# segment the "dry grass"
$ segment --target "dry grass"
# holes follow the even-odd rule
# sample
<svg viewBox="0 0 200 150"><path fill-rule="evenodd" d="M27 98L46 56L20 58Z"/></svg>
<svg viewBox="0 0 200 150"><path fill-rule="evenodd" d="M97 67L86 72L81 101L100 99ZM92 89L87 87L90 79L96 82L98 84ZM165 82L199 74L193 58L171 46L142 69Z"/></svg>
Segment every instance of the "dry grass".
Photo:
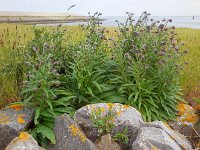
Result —
<svg viewBox="0 0 200 150"><path fill-rule="evenodd" d="M200 29L189 29L183 28L185 29L177 29L178 36L181 40L186 42L186 45L189 51L189 53L183 57L182 61L184 61L188 62L187 66L186 64L181 75L180 78L181 85L183 86L185 98L189 100L195 97L198 98L200 98L200 56Z"/></svg>

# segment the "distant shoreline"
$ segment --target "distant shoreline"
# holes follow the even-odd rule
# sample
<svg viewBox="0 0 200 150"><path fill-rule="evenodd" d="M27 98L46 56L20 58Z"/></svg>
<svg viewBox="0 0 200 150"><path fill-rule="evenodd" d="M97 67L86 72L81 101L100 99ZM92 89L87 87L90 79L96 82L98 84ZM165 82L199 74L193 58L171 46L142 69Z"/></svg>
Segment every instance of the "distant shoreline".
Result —
<svg viewBox="0 0 200 150"><path fill-rule="evenodd" d="M11 23L28 24L44 24L59 23L63 23L80 22L85 22L90 18L86 17L74 17L68 18L52 17L53 18L49 17L0 17L0 23Z"/></svg>
<svg viewBox="0 0 200 150"><path fill-rule="evenodd" d="M0 23L10 23L27 24L45 24L62 23L71 23L82 22L86 22L89 18L90 17L82 16L77 14L63 13L53 13L35 12L19 12L11 11L0 11Z"/></svg>

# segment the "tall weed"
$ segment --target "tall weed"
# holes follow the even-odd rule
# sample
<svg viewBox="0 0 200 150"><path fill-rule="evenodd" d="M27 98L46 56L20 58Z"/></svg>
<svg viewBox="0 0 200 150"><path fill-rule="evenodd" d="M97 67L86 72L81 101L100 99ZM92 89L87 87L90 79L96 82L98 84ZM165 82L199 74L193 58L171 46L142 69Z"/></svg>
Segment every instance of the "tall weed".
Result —
<svg viewBox="0 0 200 150"><path fill-rule="evenodd" d="M154 120L166 120L175 118L176 109L176 105L181 98L181 88L179 85L178 78L177 74L178 74L183 64L177 64L177 62L183 54L183 46L177 41L176 36L174 31L174 27L168 27L167 24L172 21L170 20L155 21L148 18L149 14L145 12L140 16L138 21L134 25L134 20L132 14L130 14L125 24L119 24L119 38L117 46L115 49L115 54L118 71L113 80L112 78L112 83L118 85L118 92L122 95L126 97L126 104L136 107L143 115L144 119L149 121Z"/></svg>

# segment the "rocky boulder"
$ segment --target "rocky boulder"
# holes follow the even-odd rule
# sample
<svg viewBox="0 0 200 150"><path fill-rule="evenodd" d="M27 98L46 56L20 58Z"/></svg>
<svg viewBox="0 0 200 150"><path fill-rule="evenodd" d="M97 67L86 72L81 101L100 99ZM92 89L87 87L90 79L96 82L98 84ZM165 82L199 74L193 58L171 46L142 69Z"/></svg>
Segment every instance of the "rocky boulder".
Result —
<svg viewBox="0 0 200 150"><path fill-rule="evenodd" d="M180 146L164 131L161 129L153 127L142 127L140 130L136 139L132 145L132 150L149 150L153 149L158 150L158 149L163 150L182 150Z"/></svg>
<svg viewBox="0 0 200 150"><path fill-rule="evenodd" d="M100 135L98 129L95 128L92 119L92 117L96 119L96 120L101 119L102 119L109 116L107 115L113 116L110 118L110 122L112 122L113 126L114 126L111 132L114 136L115 133L122 132L127 126L129 129L129 134L136 135L139 130L139 125L144 122L141 115L139 111L132 107L127 105L123 105L118 103L100 103L98 104L93 104L85 106L76 111L75 116L74 114L74 119L82 129L85 133L87 137L93 141L95 141Z"/></svg>
<svg viewBox="0 0 200 150"><path fill-rule="evenodd" d="M200 140L200 138L198 132L199 129L198 128L199 121L197 120L200 120L200 115L199 117L198 111L200 107L199 105L196 105L194 108L189 105L181 103L178 106L178 114L177 121L174 121L168 122L169 126L174 130L179 132L180 133L184 135L191 141L192 145L196 147L198 144ZM200 134L200 131L199 132Z"/></svg>
<svg viewBox="0 0 200 150"><path fill-rule="evenodd" d="M145 123L141 124L140 127L152 127L161 129L165 132L177 143L178 143L181 148L185 149L190 150L192 149L192 145L191 144L184 135L183 135L178 132L171 129L168 125L168 124L165 123L161 121L153 121L155 122Z"/></svg>
<svg viewBox="0 0 200 150"><path fill-rule="evenodd" d="M20 132L24 131L30 124L32 121L34 117L34 111L32 108L28 107L24 107L23 105L19 104L13 104L6 108L0 110L0 150L3 150L14 138L18 136Z"/></svg>
<svg viewBox="0 0 200 150"><path fill-rule="evenodd" d="M98 139L95 143L99 150L121 150L121 148L119 144L114 141L113 140L110 134L107 134L103 136Z"/></svg>
<svg viewBox="0 0 200 150"><path fill-rule="evenodd" d="M21 132L19 136L20 137L17 137L11 141L11 143L4 149L7 150L43 150L45 149L41 148L32 136L25 132Z"/></svg>
<svg viewBox="0 0 200 150"><path fill-rule="evenodd" d="M84 133L74 120L70 118L67 114L64 114L60 116L55 120L55 126L54 130L56 137L56 144L51 147L50 149L53 150L98 150L98 148L86 137Z"/></svg>

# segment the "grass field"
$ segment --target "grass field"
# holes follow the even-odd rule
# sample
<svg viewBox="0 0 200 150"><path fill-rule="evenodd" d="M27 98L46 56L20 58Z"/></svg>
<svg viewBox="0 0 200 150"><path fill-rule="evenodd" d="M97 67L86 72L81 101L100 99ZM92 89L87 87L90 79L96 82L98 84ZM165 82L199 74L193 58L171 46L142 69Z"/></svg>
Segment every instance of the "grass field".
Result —
<svg viewBox="0 0 200 150"><path fill-rule="evenodd" d="M199 75L200 69L200 30L198 29L188 29L185 28L181 29L177 29L178 36L181 40L186 42L186 45L189 51L189 53L184 56L182 60L183 61L187 62L189 63L185 65L182 73L180 77L180 81L182 86L183 86L185 98L187 99L191 99L195 97L200 98L200 73Z"/></svg>
<svg viewBox="0 0 200 150"><path fill-rule="evenodd" d="M23 78L23 69L19 72L17 67L23 68L22 60L20 56L27 48L28 42L33 36L32 26L23 25L0 24L0 71L1 69L0 78L0 107L8 103L15 101L19 99L18 92L19 83ZM182 58L183 62L187 61L188 63L184 68L182 73L180 77L180 84L183 86L185 98L190 99L196 97L200 98L200 50L200 30L196 29L188 29L184 28L182 29L177 29L178 36L181 40L186 42L186 45L189 51L189 53ZM68 30L66 37L65 35L66 40L66 44L70 41L74 42L79 41L83 38L83 34L80 27L62 27L62 29ZM108 34L111 36L115 36L112 28L108 29L112 31ZM10 65L10 69L6 71L3 69L6 65ZM48 27L49 30L53 30L56 27ZM21 72L21 79L17 78Z"/></svg>

